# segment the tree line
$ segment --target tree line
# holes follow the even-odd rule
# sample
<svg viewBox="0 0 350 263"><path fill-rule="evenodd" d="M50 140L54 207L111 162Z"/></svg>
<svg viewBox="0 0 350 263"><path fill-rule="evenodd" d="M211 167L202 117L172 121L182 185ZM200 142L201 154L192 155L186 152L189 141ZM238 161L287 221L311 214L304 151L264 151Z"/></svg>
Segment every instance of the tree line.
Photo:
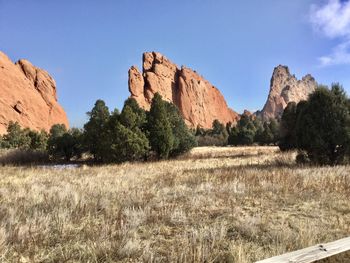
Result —
<svg viewBox="0 0 350 263"><path fill-rule="evenodd" d="M146 160L150 158L166 159L170 157L174 157L186 152L197 145L195 137L187 127L176 106L171 103L164 101L161 96L157 93L152 100L150 111L143 110L134 99L130 98L125 101L122 111L114 110L111 113L103 100L97 100L91 111L87 113L89 119L82 129L73 128L68 130L63 124L59 124L53 125L48 133L44 131L37 132L27 128L22 129L18 123L10 122L7 129L7 134L0 136L0 144L1 148L14 148L47 151L51 158L58 160L64 159L68 161L81 158L83 154L89 153L96 162L118 162Z"/></svg>
<svg viewBox="0 0 350 263"><path fill-rule="evenodd" d="M273 119L266 121L261 120L253 115L249 116L245 114L242 114L239 120L235 125L230 122L225 125L214 119L214 121L211 129L204 129L198 126L195 133L199 146L212 146L210 145L223 146L229 145L236 146L240 146L257 144L260 145L276 145L279 140L279 124L277 120Z"/></svg>
<svg viewBox="0 0 350 263"><path fill-rule="evenodd" d="M301 101L297 104L293 102L289 103L283 112L280 122L273 119L264 121L252 115L243 114L235 126L231 123L223 124L214 119L211 130L198 127L193 130L188 129L179 111L175 105L162 99L158 92L154 97L149 111L142 110L134 99L127 99L121 112L117 110L110 112L103 100L97 100L91 111L87 113L89 118L83 129L74 128L67 130L65 126L60 124L53 125L49 133L43 131L37 132L27 128L23 129L16 123L10 122L6 134L0 137L0 148L15 148L45 151L54 159L59 160L64 159L68 161L81 158L84 153L90 154L96 162L117 162L147 160L155 158L164 159L177 156L188 151L196 146L213 145L221 146L230 145L278 145L282 151L293 150L298 150L297 162L327 165L349 163L350 157L350 100L341 85L333 84L331 88L320 86L309 97L307 101Z"/></svg>

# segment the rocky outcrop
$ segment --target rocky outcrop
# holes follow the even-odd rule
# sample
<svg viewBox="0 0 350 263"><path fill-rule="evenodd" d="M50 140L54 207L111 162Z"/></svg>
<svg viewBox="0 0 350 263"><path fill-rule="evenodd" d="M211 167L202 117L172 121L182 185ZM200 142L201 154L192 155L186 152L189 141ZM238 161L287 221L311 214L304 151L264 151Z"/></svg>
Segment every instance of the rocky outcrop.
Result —
<svg viewBox="0 0 350 263"><path fill-rule="evenodd" d="M173 63L160 53L152 52L143 53L143 68L142 73L134 66L129 69L129 89L132 98L136 99L140 106L147 110L150 108L151 101L155 93L159 93L164 99L175 104L179 109L187 125L191 127L195 127L199 126L205 128L211 128L212 122L216 119L225 124L229 122L235 123L240 116L228 107L224 98L220 91L197 73L191 69L184 67L179 68Z"/></svg>
<svg viewBox="0 0 350 263"><path fill-rule="evenodd" d="M280 118L282 114L284 109L289 102L295 102L297 103L302 100L306 100L311 93L317 88L317 84L314 78L309 74L305 76L299 81L295 76L290 74L288 67L280 65L274 69L270 84L270 89L269 93L268 98L262 111L258 113L263 119L276 118Z"/></svg>
<svg viewBox="0 0 350 263"><path fill-rule="evenodd" d="M68 120L65 112L61 106L57 102L56 86L55 82L52 78L46 71L36 67L26 60L20 60L14 64L4 53L0 52L0 134L5 133L9 121L17 122L23 127L27 127L35 130L39 130L43 129L48 131L54 123L65 124L68 128Z"/></svg>

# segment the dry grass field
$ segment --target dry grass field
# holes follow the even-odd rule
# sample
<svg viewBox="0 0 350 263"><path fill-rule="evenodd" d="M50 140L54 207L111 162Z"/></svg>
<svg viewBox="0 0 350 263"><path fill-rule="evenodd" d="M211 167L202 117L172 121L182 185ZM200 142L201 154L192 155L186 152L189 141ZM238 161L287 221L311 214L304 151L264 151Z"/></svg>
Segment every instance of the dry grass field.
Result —
<svg viewBox="0 0 350 263"><path fill-rule="evenodd" d="M194 148L191 153L176 160L155 162L91 167L84 166L76 169L56 169L44 167L0 167L0 262L251 262L323 242L328 242L350 235L350 166L326 167L301 167L294 163L295 153L281 153L274 147L217 148ZM350 262L349 253L325 262Z"/></svg>

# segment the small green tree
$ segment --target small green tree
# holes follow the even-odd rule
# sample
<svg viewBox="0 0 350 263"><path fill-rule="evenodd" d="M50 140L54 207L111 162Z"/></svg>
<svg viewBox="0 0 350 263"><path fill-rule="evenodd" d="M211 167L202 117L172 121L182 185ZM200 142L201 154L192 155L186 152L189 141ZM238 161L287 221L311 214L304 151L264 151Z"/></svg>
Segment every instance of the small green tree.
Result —
<svg viewBox="0 0 350 263"><path fill-rule="evenodd" d="M255 135L255 133L253 129L245 128L241 128L238 133L237 139L238 141L238 145L249 145L253 144Z"/></svg>
<svg viewBox="0 0 350 263"><path fill-rule="evenodd" d="M226 130L224 125L222 123L221 124L219 120L215 119L212 124L212 135L221 135L226 134Z"/></svg>
<svg viewBox="0 0 350 263"><path fill-rule="evenodd" d="M271 144L272 142L273 144L274 139L274 135L271 130L268 122L264 122L263 126L263 130L261 143L267 145Z"/></svg>
<svg viewBox="0 0 350 263"><path fill-rule="evenodd" d="M49 133L49 137L47 143L47 150L50 155L55 157L60 156L64 155L63 154L59 145L59 141L62 136L67 132L67 129L65 125L63 124L56 124L52 126Z"/></svg>
<svg viewBox="0 0 350 263"><path fill-rule="evenodd" d="M116 110L112 113L105 127L104 138L105 138L102 145L103 151L101 152L104 161L111 162L135 161L143 159L148 155L149 149L149 142L145 134L141 130L145 124L145 113L137 104L132 98L125 101L125 103L122 112L120 113Z"/></svg>
<svg viewBox="0 0 350 263"><path fill-rule="evenodd" d="M350 151L350 104L349 99L342 87L338 84L333 84L330 90L326 86L321 86L309 97L308 101L297 106L297 112L298 112L296 128L297 140L298 149L306 152L308 158L311 162L323 165L334 165L343 163Z"/></svg>
<svg viewBox="0 0 350 263"><path fill-rule="evenodd" d="M94 157L94 159L98 161L102 161L103 151L105 150L103 147L105 139L104 136L106 129L106 125L110 117L110 113L108 108L103 100L97 100L94 106L91 111L86 114L89 116L89 121L84 125L85 143L86 147L89 151Z"/></svg>
<svg viewBox="0 0 350 263"><path fill-rule="evenodd" d="M259 128L258 126L255 134L254 141L255 142L259 144L259 145L263 145L265 144L265 140L264 129L262 125L259 125Z"/></svg>
<svg viewBox="0 0 350 263"><path fill-rule="evenodd" d="M163 159L168 158L170 153L173 148L174 142L174 136L172 132L171 124L167 117L166 106L160 95L157 92L153 97L150 111L148 115L148 125L147 125L149 133L149 139L152 149L157 153L159 157Z"/></svg>
<svg viewBox="0 0 350 263"><path fill-rule="evenodd" d="M256 130L256 128L254 122L253 122L251 117L245 114L242 114L236 126L232 128L230 133L228 137L228 144L231 145L249 145L253 144L255 136Z"/></svg>
<svg viewBox="0 0 350 263"><path fill-rule="evenodd" d="M275 145L278 143L279 139L279 125L277 121L275 121L277 120L273 118L271 119L270 120L268 126L269 124L269 130L270 130L272 134L272 138L271 143Z"/></svg>
<svg viewBox="0 0 350 263"><path fill-rule="evenodd" d="M53 125L51 129L50 128L50 133L48 141L48 151L51 156L57 160L64 159L69 162L73 157L80 158L83 152L83 134L81 130L73 128L67 131L64 125L57 124L59 125Z"/></svg>
<svg viewBox="0 0 350 263"><path fill-rule="evenodd" d="M239 140L238 135L240 131L238 127L236 126L232 128L230 133L228 137L228 144L231 145L237 145L239 144Z"/></svg>
<svg viewBox="0 0 350 263"><path fill-rule="evenodd" d="M188 151L194 147L197 146L197 142L194 136L188 128L185 123L177 107L173 103L165 102L164 101L168 119L170 122L172 133L174 137L174 141L172 149L170 152L170 156L176 156L180 154L184 153Z"/></svg>
<svg viewBox="0 0 350 263"><path fill-rule="evenodd" d="M131 98L129 98L125 101L123 110L121 115L121 121L123 124L123 111L129 111L129 109L132 111L135 117L135 126L144 131L147 120L146 114L145 110L140 107L135 99Z"/></svg>
<svg viewBox="0 0 350 263"><path fill-rule="evenodd" d="M31 130L26 134L29 136L30 140L30 149L35 150L39 150L43 151L46 150L48 141L49 135L45 130L42 130L39 132Z"/></svg>
<svg viewBox="0 0 350 263"><path fill-rule="evenodd" d="M19 124L18 122L14 122L10 121L7 128L7 132L3 137L4 145L8 148L14 148L29 149L31 141L30 136L29 138L27 130L23 130Z"/></svg>
<svg viewBox="0 0 350 263"><path fill-rule="evenodd" d="M119 120L115 118L113 119L111 118L109 125L109 133L107 138L108 151L104 151L105 157L104 155L103 160L110 162L114 162L135 161L144 159L148 154L149 148L149 142L147 138L143 132L138 128L132 130L128 128L121 124Z"/></svg>
<svg viewBox="0 0 350 263"><path fill-rule="evenodd" d="M295 129L297 117L297 106L295 102L290 102L284 110L284 111L281 118L280 131L280 141L278 145L281 150L283 151L295 149L297 148L296 137L296 133Z"/></svg>

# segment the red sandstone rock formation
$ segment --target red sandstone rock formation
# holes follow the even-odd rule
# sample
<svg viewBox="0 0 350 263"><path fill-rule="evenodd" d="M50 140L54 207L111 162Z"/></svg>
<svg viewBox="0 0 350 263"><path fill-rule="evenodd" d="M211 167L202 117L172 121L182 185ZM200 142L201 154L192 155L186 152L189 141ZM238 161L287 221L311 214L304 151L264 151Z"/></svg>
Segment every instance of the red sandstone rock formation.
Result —
<svg viewBox="0 0 350 263"><path fill-rule="evenodd" d="M34 66L28 60L20 60L14 64L4 53L0 52L0 134L5 133L9 121L17 121L22 127L26 127L37 130L45 129L47 132L53 124L65 124L68 128L68 122L66 114L61 106L57 103L56 86L55 82L47 72Z"/></svg>
<svg viewBox="0 0 350 263"><path fill-rule="evenodd" d="M289 102L295 102L297 103L302 100L306 100L311 93L317 88L317 84L314 78L309 74L303 77L302 80L297 80L295 76L290 74L288 67L279 65L274 69L270 85L270 90L268 98L262 111L257 114L261 116L265 119L273 118L277 118L281 117L284 109Z"/></svg>
<svg viewBox="0 0 350 263"><path fill-rule="evenodd" d="M235 123L240 116L228 107L226 102L223 96L217 88L212 85L206 80L191 69L184 67L180 69L173 63L160 53L152 52L143 53L143 71L142 73L134 66L129 69L129 89L132 98L136 99L140 106L147 110L150 108L151 101L155 93L159 93L164 99L175 104L179 109L187 125L191 127L195 127L199 126L205 128L211 128L212 122L216 119L225 124L229 122Z"/></svg>

